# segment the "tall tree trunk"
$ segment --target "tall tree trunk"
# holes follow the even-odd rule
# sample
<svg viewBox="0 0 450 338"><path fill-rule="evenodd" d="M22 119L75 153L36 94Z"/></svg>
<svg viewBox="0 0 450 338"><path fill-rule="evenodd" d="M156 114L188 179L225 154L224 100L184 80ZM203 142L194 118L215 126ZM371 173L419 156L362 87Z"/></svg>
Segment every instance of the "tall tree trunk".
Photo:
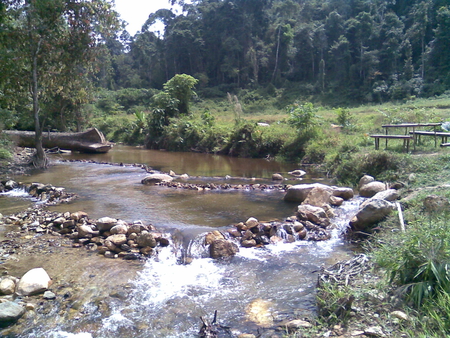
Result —
<svg viewBox="0 0 450 338"><path fill-rule="evenodd" d="M271 82L273 83L278 69L279 57L280 42L281 36L281 26L280 24L278 31L277 43L276 56L274 70L272 76Z"/></svg>
<svg viewBox="0 0 450 338"><path fill-rule="evenodd" d="M48 160L43 148L42 143L42 129L39 116L40 108L39 110L38 91L38 63L37 65L39 51L41 42L39 41L36 47L36 50L33 51L32 60L32 89L31 87L33 106L33 114L35 125L35 145L36 151L33 157L33 165L37 168L43 169L48 167Z"/></svg>

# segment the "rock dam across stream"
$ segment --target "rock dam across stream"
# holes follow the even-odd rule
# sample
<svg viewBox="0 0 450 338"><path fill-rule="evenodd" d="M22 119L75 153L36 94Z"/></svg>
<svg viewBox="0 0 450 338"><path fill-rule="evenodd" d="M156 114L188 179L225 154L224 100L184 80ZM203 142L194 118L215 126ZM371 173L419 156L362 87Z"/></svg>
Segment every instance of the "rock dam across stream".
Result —
<svg viewBox="0 0 450 338"><path fill-rule="evenodd" d="M214 260L208 257L204 242L204 234L216 230L222 231L231 225L254 217L262 221L280 220L293 215L298 203L283 201L284 192L277 189L255 190L198 191L161 186L145 186L140 183L147 173L138 166L126 166L66 161L88 159L98 162L140 163L161 171L189 175L188 183L199 184L207 182L237 184L246 184L250 181L270 185L272 173L280 173L288 178L287 172L298 168L272 161L248 159L237 159L211 155L157 152L127 147L117 147L107 154L89 156L77 154L56 155L49 170L13 179L27 183L40 182L63 187L69 192L77 194L78 198L71 203L47 207L52 212L74 212L82 210L92 218L112 217L130 222L139 220L146 224L152 224L170 240L171 245L159 249L158 254L145 260L127 261L120 259L109 259L83 248L73 248L70 239L55 241L50 234L21 239L28 249L11 253L0 252L0 269L18 278L31 268L43 267L54 281L51 289L57 297L49 301L35 295L28 301L36 303L36 314L19 322L21 333L14 329L4 331L5 337L78 337L85 338L134 337L196 337L201 325L200 317L211 319L217 309L219 323L230 328L222 337L236 337L245 333L263 337L281 337L286 332L282 323L295 319L306 319L315 317L315 287L319 269L347 258L350 248L339 235L339 229L345 227L360 203L356 199L344 202L336 211L337 228L330 240L318 242L304 241L274 244L256 248L243 248L230 260ZM19 195L0 198L0 212L5 215L22 210L38 202L27 195ZM0 238L8 240L6 234L10 229L0 225ZM189 264L180 264L180 258L188 253L192 259ZM323 182L321 178L306 177L302 182ZM301 182L293 178L285 183L295 184Z"/></svg>

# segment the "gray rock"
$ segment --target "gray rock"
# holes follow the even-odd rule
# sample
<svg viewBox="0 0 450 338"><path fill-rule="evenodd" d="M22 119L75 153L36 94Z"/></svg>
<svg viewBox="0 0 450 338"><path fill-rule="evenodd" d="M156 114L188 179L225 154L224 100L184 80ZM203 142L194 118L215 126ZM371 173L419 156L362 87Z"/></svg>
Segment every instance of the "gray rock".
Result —
<svg viewBox="0 0 450 338"><path fill-rule="evenodd" d="M294 171L289 172L290 175L298 177L304 176L306 173L305 171L298 169L296 170L292 170Z"/></svg>
<svg viewBox="0 0 450 338"><path fill-rule="evenodd" d="M369 183L362 186L359 191L360 196L365 197L372 197L379 192L386 190L386 184L378 181L374 181Z"/></svg>
<svg viewBox="0 0 450 338"><path fill-rule="evenodd" d="M284 178L281 174L277 173L274 173L272 176L272 180L275 181L280 181L284 180Z"/></svg>
<svg viewBox="0 0 450 338"><path fill-rule="evenodd" d="M299 205L298 208L298 215L299 219L302 219L304 215L305 216L307 220L308 220L314 223L320 223L321 219L326 218L328 218L326 212L323 208L309 205Z"/></svg>
<svg viewBox="0 0 450 338"><path fill-rule="evenodd" d="M310 190L310 191L305 199L302 203L303 204L307 204L318 207L322 207L330 203L330 197L331 197L333 193L331 188L327 186L317 186Z"/></svg>
<svg viewBox="0 0 450 338"><path fill-rule="evenodd" d="M354 192L352 188L344 187L333 187L333 196L339 197L344 199L345 200L349 200L353 198L354 196Z"/></svg>
<svg viewBox="0 0 450 338"><path fill-rule="evenodd" d="M127 243L127 238L125 234L115 234L107 237L105 242L106 244L106 241L110 241L112 243L116 246L120 246L123 244Z"/></svg>
<svg viewBox="0 0 450 338"><path fill-rule="evenodd" d="M42 268L35 268L28 271L20 280L17 286L17 293L20 295L26 296L41 293L45 291L51 285L51 280L49 276L46 271Z"/></svg>
<svg viewBox="0 0 450 338"><path fill-rule="evenodd" d="M391 202L385 200L375 199L370 199L358 212L352 219L350 222L350 225L353 230L359 231L363 230L376 223L380 221L390 214L395 207Z"/></svg>
<svg viewBox="0 0 450 338"><path fill-rule="evenodd" d="M373 199L381 199L389 201L394 201L398 199L399 197L399 192L395 189L386 189L388 190L381 191L375 194L372 198Z"/></svg>
<svg viewBox="0 0 450 338"><path fill-rule="evenodd" d="M146 231L144 231L137 237L136 242L140 247L149 247L153 248L156 247L157 243L156 240L152 234Z"/></svg>
<svg viewBox="0 0 450 338"><path fill-rule="evenodd" d="M56 296L53 292L49 291L45 291L43 297L43 298L48 300L55 299L56 297Z"/></svg>
<svg viewBox="0 0 450 338"><path fill-rule="evenodd" d="M104 217L97 220L96 225L99 231L107 231L117 224L117 219L115 219L108 217Z"/></svg>
<svg viewBox="0 0 450 338"><path fill-rule="evenodd" d="M93 230L90 226L86 225L81 225L77 227L78 237L81 238L87 237L88 235L92 235L94 231Z"/></svg>
<svg viewBox="0 0 450 338"><path fill-rule="evenodd" d="M10 295L14 293L15 292L16 284L13 278L8 277L4 277L0 282L0 294L5 295Z"/></svg>
<svg viewBox="0 0 450 338"><path fill-rule="evenodd" d="M218 239L220 240L213 241L210 246L210 257L214 259L225 258L234 256L239 250L238 246L234 243L226 240L224 239Z"/></svg>
<svg viewBox="0 0 450 338"><path fill-rule="evenodd" d="M114 226L110 229L110 233L113 235L118 234L127 234L128 232L128 226L126 223L126 222L119 220L115 226Z"/></svg>
<svg viewBox="0 0 450 338"><path fill-rule="evenodd" d="M255 227L258 226L259 222L256 218L252 217L250 217L245 223L245 224L247 227L247 229L250 229Z"/></svg>
<svg viewBox="0 0 450 338"><path fill-rule="evenodd" d="M312 184L301 184L295 185L291 187L287 190L285 195L284 198L285 201L294 202L300 202L300 203L304 201L311 190L316 187L321 187L326 188L329 186L322 184L318 183L314 183Z"/></svg>
<svg viewBox="0 0 450 338"><path fill-rule="evenodd" d="M25 312L25 308L22 306L14 302L10 301L5 301L7 302L0 303L0 322L12 322L18 320Z"/></svg>
<svg viewBox="0 0 450 338"><path fill-rule="evenodd" d="M174 178L169 175L165 174L151 174L149 175L143 179L142 179L141 183L145 185L150 185L159 183L164 182L171 182L173 179Z"/></svg>
<svg viewBox="0 0 450 338"><path fill-rule="evenodd" d="M363 186L374 181L375 181L374 177L373 177L369 175L365 175L360 179L358 187L359 189Z"/></svg>

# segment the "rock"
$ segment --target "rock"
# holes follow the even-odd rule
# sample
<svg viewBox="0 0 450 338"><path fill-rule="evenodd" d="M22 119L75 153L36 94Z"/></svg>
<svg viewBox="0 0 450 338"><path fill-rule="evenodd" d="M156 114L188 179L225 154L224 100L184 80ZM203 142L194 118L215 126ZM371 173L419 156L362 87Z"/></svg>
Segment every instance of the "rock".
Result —
<svg viewBox="0 0 450 338"><path fill-rule="evenodd" d="M122 245L123 244L127 243L127 238L125 234L113 234L115 235L111 235L106 238L106 241L109 241L118 247Z"/></svg>
<svg viewBox="0 0 450 338"><path fill-rule="evenodd" d="M326 186L317 186L310 190L310 191L305 199L302 203L303 204L308 204L313 206L322 207L330 203L330 198L332 195L332 190L330 187Z"/></svg>
<svg viewBox="0 0 450 338"><path fill-rule="evenodd" d="M326 212L323 208L309 205L303 205L303 204L298 206L298 214L302 214L307 217L305 218L308 220L314 223L320 223L321 219L326 218L327 218Z"/></svg>
<svg viewBox="0 0 450 338"><path fill-rule="evenodd" d="M3 295L10 295L14 293L15 291L16 285L15 280L9 277L4 277L0 282L0 294Z"/></svg>
<svg viewBox="0 0 450 338"><path fill-rule="evenodd" d="M49 291L45 291L43 297L43 298L48 300L55 299L56 297L56 296L53 292Z"/></svg>
<svg viewBox="0 0 450 338"><path fill-rule="evenodd" d="M79 238L83 238L89 236L89 235L93 235L93 231L94 232L90 226L86 225L81 225L77 227L78 236Z"/></svg>
<svg viewBox="0 0 450 338"><path fill-rule="evenodd" d="M424 199L423 203L425 210L429 213L438 213L445 211L449 211L450 207L450 205L449 201L446 197L435 195L429 195Z"/></svg>
<svg viewBox="0 0 450 338"><path fill-rule="evenodd" d="M303 320L297 319L298 320L293 320L283 324L281 327L287 329L289 333L292 333L297 331L303 328L310 328L314 326L312 324L308 322Z"/></svg>
<svg viewBox="0 0 450 338"><path fill-rule="evenodd" d="M169 175L165 174L151 174L149 175L143 179L142 179L141 183L145 185L150 185L159 183L164 182L171 182L173 179L173 177Z"/></svg>
<svg viewBox="0 0 450 338"><path fill-rule="evenodd" d="M17 286L17 292L19 295L26 296L40 293L45 291L51 285L51 280L49 276L46 271L42 268L35 268L28 271L20 280Z"/></svg>
<svg viewBox="0 0 450 338"><path fill-rule="evenodd" d="M359 189L363 186L374 181L375 181L374 177L368 175L364 175L360 180L359 182L358 189Z"/></svg>
<svg viewBox="0 0 450 338"><path fill-rule="evenodd" d="M311 184L300 184L291 186L286 192L285 197L284 195L284 200L290 202L300 202L300 203L304 201L311 190L316 187L321 187L326 188L329 186L322 184L318 183L315 183Z"/></svg>
<svg viewBox="0 0 450 338"><path fill-rule="evenodd" d="M381 191L375 194L372 198L373 199L381 199L389 201L394 201L398 199L399 197L399 192L395 189L386 189L388 190Z"/></svg>
<svg viewBox="0 0 450 338"><path fill-rule="evenodd" d="M351 229L358 231L363 230L375 223L379 222L389 214L391 213L395 206L391 203L387 201L383 200L375 199L370 199L358 212L353 218L350 222Z"/></svg>
<svg viewBox="0 0 450 338"><path fill-rule="evenodd" d="M384 337L385 335L383 332L381 327L379 326L375 326L371 327L370 327L366 329L365 330L365 335L367 335L371 337Z"/></svg>
<svg viewBox="0 0 450 338"><path fill-rule="evenodd" d="M107 231L117 224L117 219L112 218L108 217L103 217L99 219L98 219L96 223L96 225L99 231Z"/></svg>
<svg viewBox="0 0 450 338"><path fill-rule="evenodd" d="M378 181L374 181L369 183L362 186L359 191L360 196L365 197L372 197L377 193L386 190L386 184Z"/></svg>
<svg viewBox="0 0 450 338"><path fill-rule="evenodd" d="M216 230L216 231L211 232L206 235L205 238L205 245L209 245L214 241L220 239L224 239L224 237L220 232Z"/></svg>
<svg viewBox="0 0 450 338"><path fill-rule="evenodd" d="M5 186L6 190L12 190L18 187L19 185L18 183L12 180L8 180L8 181L4 183L4 188Z"/></svg>
<svg viewBox="0 0 450 338"><path fill-rule="evenodd" d="M70 217L73 220L77 222L84 218L88 218L88 214L82 211L78 211L76 212L71 214Z"/></svg>
<svg viewBox="0 0 450 338"><path fill-rule="evenodd" d="M125 223L127 222L121 221L119 220L115 226L114 226L110 229L110 233L113 235L118 234L127 234L128 232L128 225Z"/></svg>
<svg viewBox="0 0 450 338"><path fill-rule="evenodd" d="M144 231L137 237L136 242L140 247L149 247L153 248L156 247L157 243L153 235L150 233L146 231Z"/></svg>
<svg viewBox="0 0 450 338"><path fill-rule="evenodd" d="M257 244L256 240L252 239L247 239L249 240L242 240L241 245L243 247L248 248L255 247Z"/></svg>
<svg viewBox="0 0 450 338"><path fill-rule="evenodd" d="M134 223L128 227L128 232L127 232L129 235L134 233L135 234L140 234L142 230L141 225L143 224L139 223Z"/></svg>
<svg viewBox="0 0 450 338"><path fill-rule="evenodd" d="M249 229L253 228L257 226L258 226L259 222L256 218L252 217L250 217L245 223L245 224L248 230Z"/></svg>
<svg viewBox="0 0 450 338"><path fill-rule="evenodd" d="M235 243L228 241L224 239L220 239L212 242L210 246L210 257L214 259L225 258L234 256L239 250L238 246Z"/></svg>
<svg viewBox="0 0 450 338"><path fill-rule="evenodd" d="M256 336L252 334L250 334L242 333L244 334L240 334L236 337L239 338L256 338Z"/></svg>
<svg viewBox="0 0 450 338"><path fill-rule="evenodd" d="M330 196L330 204L334 206L341 206L343 204L344 200L343 198L335 196Z"/></svg>
<svg viewBox="0 0 450 338"><path fill-rule="evenodd" d="M176 176L177 176L175 172L171 170L169 172L169 176L175 177Z"/></svg>
<svg viewBox="0 0 450 338"><path fill-rule="evenodd" d="M280 181L284 180L284 178L281 174L277 173L274 173L272 176L272 180L275 181Z"/></svg>
<svg viewBox="0 0 450 338"><path fill-rule="evenodd" d="M19 319L25 312L25 308L22 306L14 302L10 301L7 301L0 304L0 323L11 322L13 322Z"/></svg>
<svg viewBox="0 0 450 338"><path fill-rule="evenodd" d="M287 173L290 174L290 175L300 177L305 175L306 173L305 171L298 169L296 170L294 170Z"/></svg>
<svg viewBox="0 0 450 338"><path fill-rule="evenodd" d="M399 310L391 312L391 316L392 316L398 319L402 320L407 321L409 320L409 316L405 313L401 311L397 311Z"/></svg>
<svg viewBox="0 0 450 338"><path fill-rule="evenodd" d="M339 197L344 199L345 200L349 200L353 198L354 196L354 192L352 188L344 187L333 187L333 196Z"/></svg>

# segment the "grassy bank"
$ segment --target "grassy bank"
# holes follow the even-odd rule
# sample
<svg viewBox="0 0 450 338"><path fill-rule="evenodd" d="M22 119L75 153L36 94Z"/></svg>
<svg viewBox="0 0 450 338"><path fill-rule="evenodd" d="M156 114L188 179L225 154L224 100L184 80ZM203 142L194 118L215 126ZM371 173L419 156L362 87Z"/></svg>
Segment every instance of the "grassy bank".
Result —
<svg viewBox="0 0 450 338"><path fill-rule="evenodd" d="M356 334L368 336L403 337L448 337L450 333L450 227L449 218L450 212L449 193L450 175L450 155L445 151L431 154L412 155L399 155L395 173L396 182L402 182L405 186L400 190L406 231L401 231L399 215L395 213L359 238L361 250L368 259L364 264L348 263L339 267L339 273L323 280L318 290L319 315L316 327L302 334L307 337L331 336L351 337ZM298 332L290 337L300 337Z"/></svg>

